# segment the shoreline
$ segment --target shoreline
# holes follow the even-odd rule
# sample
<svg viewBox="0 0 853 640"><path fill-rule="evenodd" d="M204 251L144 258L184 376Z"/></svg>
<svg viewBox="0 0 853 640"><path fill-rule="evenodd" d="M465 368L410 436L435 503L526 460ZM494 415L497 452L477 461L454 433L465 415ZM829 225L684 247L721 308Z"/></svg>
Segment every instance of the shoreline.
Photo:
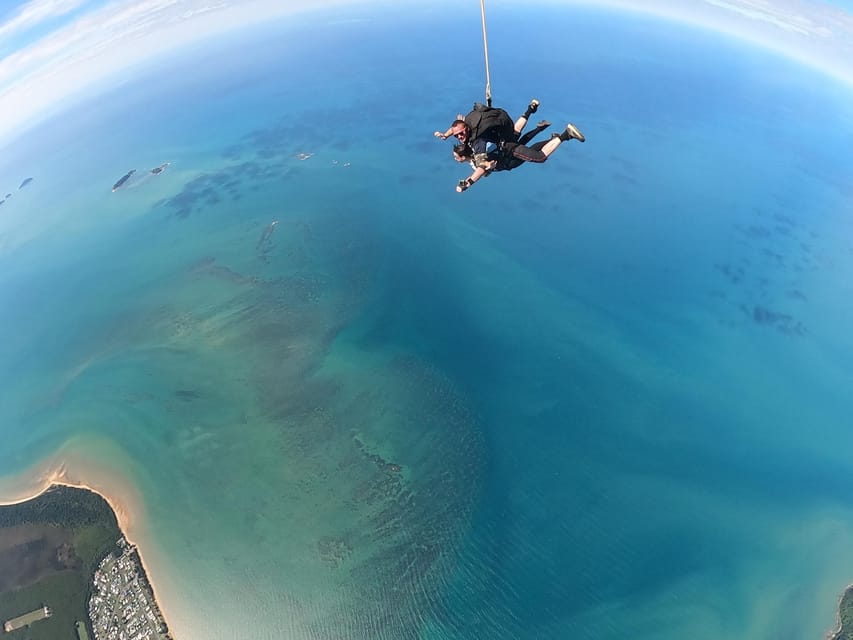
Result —
<svg viewBox="0 0 853 640"><path fill-rule="evenodd" d="M53 486L62 486L88 490L96 494L105 500L115 514L120 529L129 543L138 546L137 544L127 532L132 526L132 517L128 508L114 498L107 495L100 490L82 481L70 479L67 470L62 466L44 477L41 485L38 490L24 497L9 499L0 499L0 506L8 506L17 505L39 497Z"/></svg>
<svg viewBox="0 0 853 640"><path fill-rule="evenodd" d="M62 447L60 451L46 461L17 474L0 478L0 506L16 505L38 497L54 486L63 486L91 491L101 497L109 506L115 515L119 529L128 543L134 546L155 599L173 638L184 637L176 630L175 621L187 622L171 607L163 596L164 591L158 584L157 572L145 558L150 550L150 542L142 532L145 515L144 503L139 492L124 476L100 462L95 464L83 455L69 452L67 447ZM85 463L86 473L81 475L73 470L75 461Z"/></svg>
<svg viewBox="0 0 853 640"><path fill-rule="evenodd" d="M842 591L837 599L835 628L831 631L827 632L825 636L825 640L836 640L843 630L843 624L841 618L841 607L845 596L853 590L853 583L849 583Z"/></svg>

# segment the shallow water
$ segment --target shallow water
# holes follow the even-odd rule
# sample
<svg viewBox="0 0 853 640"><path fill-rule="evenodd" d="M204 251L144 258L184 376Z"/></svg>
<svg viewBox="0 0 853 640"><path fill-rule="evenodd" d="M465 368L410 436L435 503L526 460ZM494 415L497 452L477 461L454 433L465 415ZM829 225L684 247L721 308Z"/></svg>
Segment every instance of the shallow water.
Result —
<svg viewBox="0 0 853 640"><path fill-rule="evenodd" d="M146 506L139 540L177 637L340 638L617 638L818 636L832 625L835 598L852 575L849 445L850 318L849 157L844 150L853 128L847 92L800 68L700 32L677 33L666 22L549 8L559 25L573 25L571 40L518 51L496 46L493 64L515 83L500 85L500 101L514 114L535 94L555 126L571 118L589 139L560 149L546 165L495 175L460 197L452 187L465 172L430 133L478 95L481 69L451 25L438 48L430 15L378 15L360 8L351 22L312 17L211 43L204 67L188 52L91 105L31 134L11 176L35 177L4 209L0 328L16 338L1 344L0 471L13 475L56 453L70 439L96 461L118 446L123 477L137 487ZM489 24L496 42L535 26L524 17L496 15ZM111 185L131 167L146 170L168 161L165 173L111 194ZM446 74L461 59L459 96L447 94Z"/></svg>

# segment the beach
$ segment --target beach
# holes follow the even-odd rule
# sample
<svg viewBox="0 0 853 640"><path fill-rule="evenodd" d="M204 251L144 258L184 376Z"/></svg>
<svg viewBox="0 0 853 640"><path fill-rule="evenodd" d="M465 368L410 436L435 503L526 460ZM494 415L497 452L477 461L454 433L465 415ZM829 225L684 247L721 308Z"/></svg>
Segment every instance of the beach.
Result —
<svg viewBox="0 0 853 640"><path fill-rule="evenodd" d="M175 640L318 638L421 640L572 637L598 639L821 637L833 624L836 598L853 568L853 504L849 495L852 401L838 390L852 386L849 277L853 264L849 207L850 95L742 43L640 17L570 7L553 11L553 24L571 37L528 53L554 65L540 72L516 57L502 61L516 81L501 83L500 105L514 115L535 96L555 129L575 121L588 141L566 143L546 164L496 174L462 195L453 188L466 174L433 133L479 97L480 63L469 65L474 89L447 92L447 73L470 59L470 29L441 20L433 8L403 17L363 8L365 20L325 19L264 26L176 56L32 132L18 154L0 158L15 187L27 175L36 179L4 204L0 281L0 334L15 337L0 342L0 499L22 501L56 482L87 487L106 497L141 556ZM495 12L495 39L537 29L541 14ZM173 164L158 178L112 192L111 185L131 167L153 167L167 159ZM406 163L392 161L388 149L407 149ZM447 36L440 50L433 49L437 29ZM365 135L366 116L383 125Z"/></svg>
<svg viewBox="0 0 853 640"><path fill-rule="evenodd" d="M86 443L84 438L77 437L61 447L59 452L25 471L9 477L0 478L0 506L16 504L30 500L40 495L52 486L59 485L89 490L97 494L107 502L116 516L120 528L128 542L136 547L141 562L158 604L176 640L193 640L191 633L192 625L177 604L178 598L165 596L161 581L167 570L166 565L153 562L151 558L158 556L154 552L154 544L147 531L145 503L143 497L127 476L117 468L116 461L127 459L117 449L101 442L94 447L101 453L112 451L112 464L108 464L103 460L95 460L85 449L93 444Z"/></svg>

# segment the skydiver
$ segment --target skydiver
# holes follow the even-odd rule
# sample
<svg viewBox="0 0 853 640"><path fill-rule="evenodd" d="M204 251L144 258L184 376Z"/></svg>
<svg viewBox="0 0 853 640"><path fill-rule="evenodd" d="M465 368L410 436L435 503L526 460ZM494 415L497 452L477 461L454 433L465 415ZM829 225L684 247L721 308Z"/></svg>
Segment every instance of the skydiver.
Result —
<svg viewBox="0 0 853 640"><path fill-rule="evenodd" d="M514 123L506 110L475 103L474 109L465 116L459 115L445 132L435 131L434 136L443 140L451 136L455 137L460 143L470 145L475 155L485 154L489 143L497 145L506 142L517 142L530 116L538 111L539 101L533 98L525 111Z"/></svg>
<svg viewBox="0 0 853 640"><path fill-rule="evenodd" d="M476 154L470 144L461 143L454 146L453 151L454 158L459 162L471 162L474 167L473 173L467 178L459 181L456 187L457 193L462 193L481 178L495 171L509 171L526 162L543 163L564 142L575 139L581 142L585 142L585 137L574 124L569 123L561 134L554 133L549 140L540 142L528 147L520 141L516 142L505 142L486 154ZM524 142L529 141L531 134L526 134ZM530 132L535 135L538 131Z"/></svg>

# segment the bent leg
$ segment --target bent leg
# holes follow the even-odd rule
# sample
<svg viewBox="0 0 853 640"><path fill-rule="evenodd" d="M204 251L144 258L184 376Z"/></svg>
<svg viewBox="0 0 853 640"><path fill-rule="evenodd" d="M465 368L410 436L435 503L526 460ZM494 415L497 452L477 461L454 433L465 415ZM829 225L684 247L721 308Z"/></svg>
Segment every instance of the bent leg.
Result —
<svg viewBox="0 0 853 640"><path fill-rule="evenodd" d="M534 129L520 137L518 141L521 144L525 145L533 139L537 135L549 127L550 123L544 120L543 120Z"/></svg>
<svg viewBox="0 0 853 640"><path fill-rule="evenodd" d="M527 162L541 163L545 162L550 154L550 150L546 153L543 149L547 145L553 141L550 140L537 143L530 147L520 144L512 148L512 156Z"/></svg>
<svg viewBox="0 0 853 640"><path fill-rule="evenodd" d="M526 125L528 120L531 115L537 112L539 104L538 100L533 98L524 113L514 122L514 129L517 139Z"/></svg>

